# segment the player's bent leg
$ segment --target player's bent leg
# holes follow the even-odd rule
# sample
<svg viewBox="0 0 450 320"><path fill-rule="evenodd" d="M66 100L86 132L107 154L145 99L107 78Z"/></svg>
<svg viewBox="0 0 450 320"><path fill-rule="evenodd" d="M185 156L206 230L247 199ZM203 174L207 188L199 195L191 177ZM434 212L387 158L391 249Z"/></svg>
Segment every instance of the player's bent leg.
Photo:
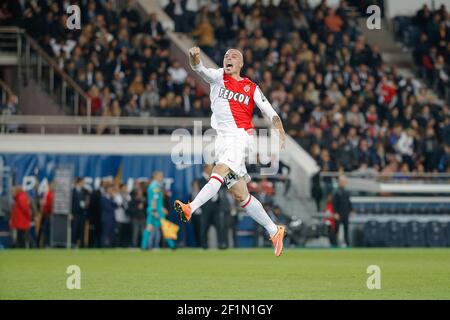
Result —
<svg viewBox="0 0 450 320"><path fill-rule="evenodd" d="M226 165L222 164L217 164L213 169L210 179L200 191L192 202L187 204L183 203L179 200L176 200L174 204L174 209L179 213L181 221L187 222L191 219L192 213L213 197L217 193L224 182L224 178L223 177L227 175L230 170Z"/></svg>
<svg viewBox="0 0 450 320"><path fill-rule="evenodd" d="M230 172L230 168L226 165L221 163L217 163L212 170L213 174L215 173L219 175L223 178L224 177Z"/></svg>
<svg viewBox="0 0 450 320"><path fill-rule="evenodd" d="M246 211L248 215L254 219L258 223L266 229L274 246L274 252L276 256L280 256L282 252L283 248L283 241L285 233L285 228L282 226L277 226L270 218L262 205L259 200L250 195L248 191L246 181L242 178L230 188L230 191L233 196Z"/></svg>

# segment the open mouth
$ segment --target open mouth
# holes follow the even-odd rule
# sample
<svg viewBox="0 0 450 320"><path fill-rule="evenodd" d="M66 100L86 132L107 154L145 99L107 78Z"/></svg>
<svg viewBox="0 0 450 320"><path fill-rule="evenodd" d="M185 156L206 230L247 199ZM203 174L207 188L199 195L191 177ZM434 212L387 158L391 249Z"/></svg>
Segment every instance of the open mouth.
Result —
<svg viewBox="0 0 450 320"><path fill-rule="evenodd" d="M226 68L231 68L233 66L232 63L227 63L226 66Z"/></svg>

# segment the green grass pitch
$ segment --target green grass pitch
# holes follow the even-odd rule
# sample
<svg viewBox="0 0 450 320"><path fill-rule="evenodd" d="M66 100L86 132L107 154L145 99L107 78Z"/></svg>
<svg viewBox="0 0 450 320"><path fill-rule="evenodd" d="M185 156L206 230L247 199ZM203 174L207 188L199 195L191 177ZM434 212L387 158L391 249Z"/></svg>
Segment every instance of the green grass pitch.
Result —
<svg viewBox="0 0 450 320"><path fill-rule="evenodd" d="M271 249L247 249L219 251L215 250L186 249L153 251L146 252L131 249L91 250L0 250L0 299L220 299L450 299L450 249L353 249L288 249L277 259ZM66 270L69 265L78 265L81 270L81 290L70 290L66 288L67 275ZM366 272L369 265L378 265L381 269L381 289L369 290L366 283L369 276Z"/></svg>

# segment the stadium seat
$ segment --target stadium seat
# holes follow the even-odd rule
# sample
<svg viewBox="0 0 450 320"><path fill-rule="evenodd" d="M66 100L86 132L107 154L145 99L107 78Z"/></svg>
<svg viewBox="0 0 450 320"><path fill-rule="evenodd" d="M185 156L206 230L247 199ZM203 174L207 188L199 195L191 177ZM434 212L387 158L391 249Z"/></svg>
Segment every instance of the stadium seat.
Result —
<svg viewBox="0 0 450 320"><path fill-rule="evenodd" d="M445 227L446 231L446 245L450 247L450 222L448 222Z"/></svg>
<svg viewBox="0 0 450 320"><path fill-rule="evenodd" d="M363 228L363 243L365 246L372 247L378 247L383 246L385 245L384 240L383 233L384 235L384 226L380 223L379 222L374 220L369 220L371 221L366 222Z"/></svg>
<svg viewBox="0 0 450 320"><path fill-rule="evenodd" d="M239 215L239 220L238 220L236 236L237 247L256 247L256 224L252 218L246 215Z"/></svg>
<svg viewBox="0 0 450 320"><path fill-rule="evenodd" d="M354 203L353 206L355 210L358 214L365 214L366 212L364 204L360 203Z"/></svg>
<svg viewBox="0 0 450 320"><path fill-rule="evenodd" d="M371 214L375 213L374 206L374 204L372 203L365 203L364 206L367 213Z"/></svg>
<svg viewBox="0 0 450 320"><path fill-rule="evenodd" d="M397 211L397 207L395 203L387 203L386 206L385 211L384 209L385 213L390 214L395 214Z"/></svg>
<svg viewBox="0 0 450 320"><path fill-rule="evenodd" d="M381 203L377 203L375 204L374 204L372 208L372 212L375 214L382 214L383 212L382 204Z"/></svg>
<svg viewBox="0 0 450 320"><path fill-rule="evenodd" d="M444 212L442 213L449 214L450 214L450 203L448 203L444 205Z"/></svg>
<svg viewBox="0 0 450 320"><path fill-rule="evenodd" d="M427 246L432 247L442 247L446 246L446 225L441 223L437 221L431 221L427 223L426 228L426 238Z"/></svg>
<svg viewBox="0 0 450 320"><path fill-rule="evenodd" d="M423 225L417 221L409 221L406 225L405 231L406 239L406 245L409 247L422 247L426 246L425 232L425 229Z"/></svg>
<svg viewBox="0 0 450 320"><path fill-rule="evenodd" d="M411 208L410 203L406 203L402 206L401 211L401 213L404 214L409 214L411 212Z"/></svg>
<svg viewBox="0 0 450 320"><path fill-rule="evenodd" d="M403 226L400 222L393 220L386 222L385 242L386 246L391 247L401 247L405 246L405 241L404 230Z"/></svg>
<svg viewBox="0 0 450 320"><path fill-rule="evenodd" d="M429 214L430 212L430 204L422 203L421 202L419 209L419 213L422 214Z"/></svg>

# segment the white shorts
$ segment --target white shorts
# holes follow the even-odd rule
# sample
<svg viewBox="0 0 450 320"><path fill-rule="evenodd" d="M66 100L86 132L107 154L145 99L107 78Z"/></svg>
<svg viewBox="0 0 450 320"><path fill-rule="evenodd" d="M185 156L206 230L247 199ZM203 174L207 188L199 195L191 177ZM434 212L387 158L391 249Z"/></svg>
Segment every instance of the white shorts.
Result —
<svg viewBox="0 0 450 320"><path fill-rule="evenodd" d="M229 167L232 172L229 177L224 179L228 189L242 177L247 181L248 183L251 179L247 172L246 165L246 160L251 150L253 150L254 144L254 137L245 131L243 130L236 133L224 134L218 133L215 143L215 154L216 164L223 164Z"/></svg>

